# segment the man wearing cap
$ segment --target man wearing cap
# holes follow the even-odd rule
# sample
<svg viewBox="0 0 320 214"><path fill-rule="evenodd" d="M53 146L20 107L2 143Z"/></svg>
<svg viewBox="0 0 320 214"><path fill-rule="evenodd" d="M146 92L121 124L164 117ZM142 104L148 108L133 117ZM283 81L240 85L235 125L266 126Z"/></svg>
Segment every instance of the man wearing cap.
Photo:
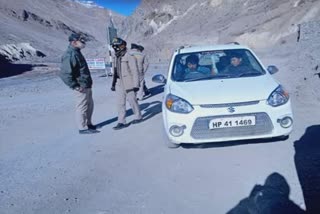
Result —
<svg viewBox="0 0 320 214"><path fill-rule="evenodd" d="M145 54L142 53L143 49L144 50L143 46L132 43L131 46L131 52L134 57L135 57L137 64L139 73L139 77L140 87L138 92L137 93L137 98L138 100L142 100L143 98L144 97L150 94L150 93L146 86L145 81L145 72L148 66L147 60Z"/></svg>
<svg viewBox="0 0 320 214"><path fill-rule="evenodd" d="M117 93L118 115L118 124L112 129L117 130L124 128L128 126L125 119L126 115L126 101L127 99L133 111L135 118L130 124L136 124L141 122L142 120L141 112L139 106L137 102L136 93L139 89L139 74L137 64L133 54L127 51L127 42L119 38L115 38L112 43L112 46L115 51L115 56L114 63L116 70L118 78L116 82L116 87L115 89Z"/></svg>
<svg viewBox="0 0 320 214"><path fill-rule="evenodd" d="M94 105L92 95L92 80L88 66L84 57L81 52L81 51L85 46L86 39L82 35L77 33L74 33L69 36L69 41L70 43L66 51L62 57L61 65L61 69L59 75L60 77L67 86L73 90L76 102L76 119L78 126L79 130L79 134L92 134L100 132L96 130L96 126L92 124L92 117Z"/></svg>

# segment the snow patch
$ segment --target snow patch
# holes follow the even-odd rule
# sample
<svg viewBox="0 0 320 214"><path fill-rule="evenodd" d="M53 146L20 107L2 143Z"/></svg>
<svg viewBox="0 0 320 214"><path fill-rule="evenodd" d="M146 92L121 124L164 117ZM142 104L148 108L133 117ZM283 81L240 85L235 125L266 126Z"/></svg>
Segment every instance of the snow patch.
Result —
<svg viewBox="0 0 320 214"><path fill-rule="evenodd" d="M300 5L303 1L304 0L299 0L295 2L293 6L294 7L296 7Z"/></svg>
<svg viewBox="0 0 320 214"><path fill-rule="evenodd" d="M305 22L307 22L318 16L319 10L320 8L318 7L314 7L310 9L310 11L305 14L303 18L302 18L300 23ZM319 5L320 7L320 4Z"/></svg>
<svg viewBox="0 0 320 214"><path fill-rule="evenodd" d="M221 5L223 1L224 0L211 0L210 4L212 7L216 7Z"/></svg>
<svg viewBox="0 0 320 214"><path fill-rule="evenodd" d="M184 17L185 16L191 11L199 4L196 3L192 5L186 12L179 16L178 15L174 16L173 17L170 21L164 24L161 23L159 26L155 23L151 21L150 24L155 30L156 28L156 33L153 35L156 35L162 31L169 26L172 22L176 20ZM157 26L155 27L154 28L154 23Z"/></svg>
<svg viewBox="0 0 320 214"><path fill-rule="evenodd" d="M74 1L86 7L87 8L103 8L103 7L98 5L93 1L78 0L76 0Z"/></svg>
<svg viewBox="0 0 320 214"><path fill-rule="evenodd" d="M172 5L169 5L165 4L164 6L163 4L162 11L162 12L171 13L169 14L174 14L175 12L175 11Z"/></svg>

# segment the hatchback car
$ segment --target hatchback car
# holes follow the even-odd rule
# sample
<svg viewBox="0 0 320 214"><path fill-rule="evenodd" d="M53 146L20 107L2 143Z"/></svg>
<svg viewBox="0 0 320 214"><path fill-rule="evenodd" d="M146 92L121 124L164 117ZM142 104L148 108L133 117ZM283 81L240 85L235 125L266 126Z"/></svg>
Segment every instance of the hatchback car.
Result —
<svg viewBox="0 0 320 214"><path fill-rule="evenodd" d="M276 66L264 67L254 52L247 47L235 44L226 45L179 47L173 54L166 79L163 75L159 74L153 77L154 82L165 84L163 105L162 103L164 130L168 138L168 147L177 147L182 143L189 143L193 144L241 140L279 137L280 138L287 138L292 130L293 117L289 95L286 89L273 78L272 74L278 71Z"/></svg>

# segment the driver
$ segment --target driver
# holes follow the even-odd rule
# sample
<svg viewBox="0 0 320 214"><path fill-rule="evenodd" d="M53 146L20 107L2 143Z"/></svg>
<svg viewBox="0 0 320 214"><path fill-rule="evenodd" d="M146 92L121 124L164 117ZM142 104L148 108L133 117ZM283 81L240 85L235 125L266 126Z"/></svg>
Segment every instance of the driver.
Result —
<svg viewBox="0 0 320 214"><path fill-rule="evenodd" d="M252 70L253 69L243 63L243 60L241 55L237 53L233 53L230 58L230 65L227 66L223 71L223 73L238 74L247 73L247 72Z"/></svg>

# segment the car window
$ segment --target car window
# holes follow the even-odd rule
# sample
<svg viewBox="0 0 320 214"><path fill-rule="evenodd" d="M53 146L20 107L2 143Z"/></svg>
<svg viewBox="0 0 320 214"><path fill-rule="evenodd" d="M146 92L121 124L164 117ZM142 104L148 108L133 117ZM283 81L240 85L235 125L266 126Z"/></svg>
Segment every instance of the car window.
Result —
<svg viewBox="0 0 320 214"><path fill-rule="evenodd" d="M254 56L249 50L242 49L226 50L217 50L201 52L196 52L176 55L173 68L172 77L173 81L194 81L210 79L235 78L264 75L265 72L259 63Z"/></svg>

